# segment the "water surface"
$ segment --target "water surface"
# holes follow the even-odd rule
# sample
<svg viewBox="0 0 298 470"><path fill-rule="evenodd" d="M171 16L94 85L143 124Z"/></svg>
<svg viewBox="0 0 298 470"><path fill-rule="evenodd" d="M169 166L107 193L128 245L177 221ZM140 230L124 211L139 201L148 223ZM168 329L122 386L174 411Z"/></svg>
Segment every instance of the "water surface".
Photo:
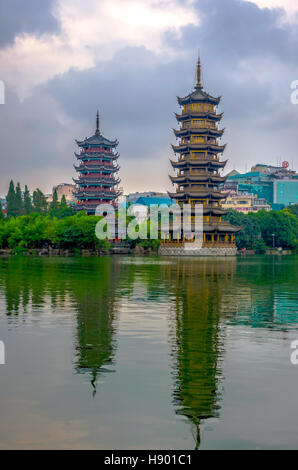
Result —
<svg viewBox="0 0 298 470"><path fill-rule="evenodd" d="M298 338L297 288L298 260L294 257L252 257L229 259L115 257L96 258L22 258L0 259L0 340L4 341L6 349L6 365L0 365L0 448L19 449L44 448L153 449L213 449L298 448L297 403L298 367L291 364L291 342Z"/></svg>

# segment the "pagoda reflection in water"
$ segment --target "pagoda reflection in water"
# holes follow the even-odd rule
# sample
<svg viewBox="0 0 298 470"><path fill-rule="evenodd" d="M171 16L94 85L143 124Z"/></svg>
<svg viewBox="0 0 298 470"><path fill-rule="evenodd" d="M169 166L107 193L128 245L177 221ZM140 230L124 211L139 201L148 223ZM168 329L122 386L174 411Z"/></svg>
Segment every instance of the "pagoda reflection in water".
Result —
<svg viewBox="0 0 298 470"><path fill-rule="evenodd" d="M218 417L220 406L220 395L221 359L223 352L223 335L220 325L221 303L224 292L233 276L235 265L235 259L227 259L223 261L201 259L201 263L192 258L178 259L177 264L167 266L164 274L172 284L173 292L173 312L171 320L175 326L171 334L171 344L174 360L174 373L175 381L173 399L177 414L185 415L192 422L195 432L195 449L199 448L201 439L200 426L202 420Z"/></svg>
<svg viewBox="0 0 298 470"><path fill-rule="evenodd" d="M111 372L110 366L113 364L116 347L116 343L114 337L115 332L116 298L117 284L119 280L119 264L110 262L109 258L101 258L100 269L96 269L91 277L89 271L84 279L84 276L74 292L77 312L77 320L76 371L79 373L89 373L91 377L91 382L93 389L93 396L96 392L97 378L100 372Z"/></svg>

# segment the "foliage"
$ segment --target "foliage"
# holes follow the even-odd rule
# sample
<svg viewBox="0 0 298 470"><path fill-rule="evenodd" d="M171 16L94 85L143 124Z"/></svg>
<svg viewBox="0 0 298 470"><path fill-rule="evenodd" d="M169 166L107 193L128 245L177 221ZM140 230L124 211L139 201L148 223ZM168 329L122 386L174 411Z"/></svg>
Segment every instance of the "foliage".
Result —
<svg viewBox="0 0 298 470"><path fill-rule="evenodd" d="M25 214L29 214L31 213L33 209L30 194L29 190L26 184L25 186L24 194L23 198L24 212Z"/></svg>
<svg viewBox="0 0 298 470"><path fill-rule="evenodd" d="M246 248L247 249L255 249L264 251L264 246L271 247L281 247L285 249L292 249L296 250L298 247L298 217L293 213L288 210L266 212L262 210L256 213L250 213L247 215L232 210L224 217L234 225L243 227L241 231L237 233L235 239L238 249Z"/></svg>
<svg viewBox="0 0 298 470"><path fill-rule="evenodd" d="M263 239L261 238L260 238L256 240L253 245L253 248L256 254L262 254L266 253L267 247Z"/></svg>
<svg viewBox="0 0 298 470"><path fill-rule="evenodd" d="M34 212L36 212L42 214L46 214L47 212L48 206L47 201L45 196L39 188L37 188L33 193L33 204Z"/></svg>
<svg viewBox="0 0 298 470"><path fill-rule="evenodd" d="M16 195L15 191L14 182L11 180L9 185L9 189L6 198L6 202L7 206L6 210L7 212L7 216L16 216Z"/></svg>
<svg viewBox="0 0 298 470"><path fill-rule="evenodd" d="M32 213L18 217L12 217L0 220L0 248L24 249L28 249L41 248L51 246L54 248L59 248L80 249L84 248L89 249L104 248L108 247L107 242L96 239L95 226L100 217L92 216L88 216L84 213L81 213L61 219L53 217L48 214L44 215L37 213Z"/></svg>
<svg viewBox="0 0 298 470"><path fill-rule="evenodd" d="M2 205L1 200L0 202L0 220L4 219L4 217Z"/></svg>

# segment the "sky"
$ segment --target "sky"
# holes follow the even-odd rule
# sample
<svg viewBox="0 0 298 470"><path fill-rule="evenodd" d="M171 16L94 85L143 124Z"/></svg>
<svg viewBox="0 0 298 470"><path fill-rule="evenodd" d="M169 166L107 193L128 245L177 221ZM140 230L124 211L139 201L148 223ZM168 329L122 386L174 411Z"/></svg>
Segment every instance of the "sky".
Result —
<svg viewBox="0 0 298 470"><path fill-rule="evenodd" d="M221 125L226 129L222 141L227 144L224 158L229 160L224 172L232 170L245 171L257 163L274 164L286 160L298 170L298 106L291 103L291 83L298 78L298 0L83 0L26 0L26 11L22 0L0 0L0 79L5 85L5 104L0 104L0 128L1 150L0 195L6 195L10 179L28 185L31 191L37 187L49 194L53 185L63 182L73 182L76 145L75 141L94 134L96 110L100 111L101 131L105 137L119 140L121 186L125 192L173 190L168 175L173 173L168 160L174 156L170 144L177 144L172 129L177 127L174 113L179 111L176 96L185 96L193 89L198 51L201 57L204 89L212 95L223 96L219 110L225 112Z"/></svg>

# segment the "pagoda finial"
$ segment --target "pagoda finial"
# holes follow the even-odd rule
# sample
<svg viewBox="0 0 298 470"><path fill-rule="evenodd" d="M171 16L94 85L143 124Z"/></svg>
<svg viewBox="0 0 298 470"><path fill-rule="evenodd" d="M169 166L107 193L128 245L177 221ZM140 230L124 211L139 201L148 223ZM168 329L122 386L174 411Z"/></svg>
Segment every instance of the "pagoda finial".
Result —
<svg viewBox="0 0 298 470"><path fill-rule="evenodd" d="M202 86L201 83L201 67L200 54L198 55L197 70L197 82L196 87L200 87Z"/></svg>
<svg viewBox="0 0 298 470"><path fill-rule="evenodd" d="M95 135L100 134L99 123L99 112L97 109L96 120L96 129L95 134L97 134Z"/></svg>

